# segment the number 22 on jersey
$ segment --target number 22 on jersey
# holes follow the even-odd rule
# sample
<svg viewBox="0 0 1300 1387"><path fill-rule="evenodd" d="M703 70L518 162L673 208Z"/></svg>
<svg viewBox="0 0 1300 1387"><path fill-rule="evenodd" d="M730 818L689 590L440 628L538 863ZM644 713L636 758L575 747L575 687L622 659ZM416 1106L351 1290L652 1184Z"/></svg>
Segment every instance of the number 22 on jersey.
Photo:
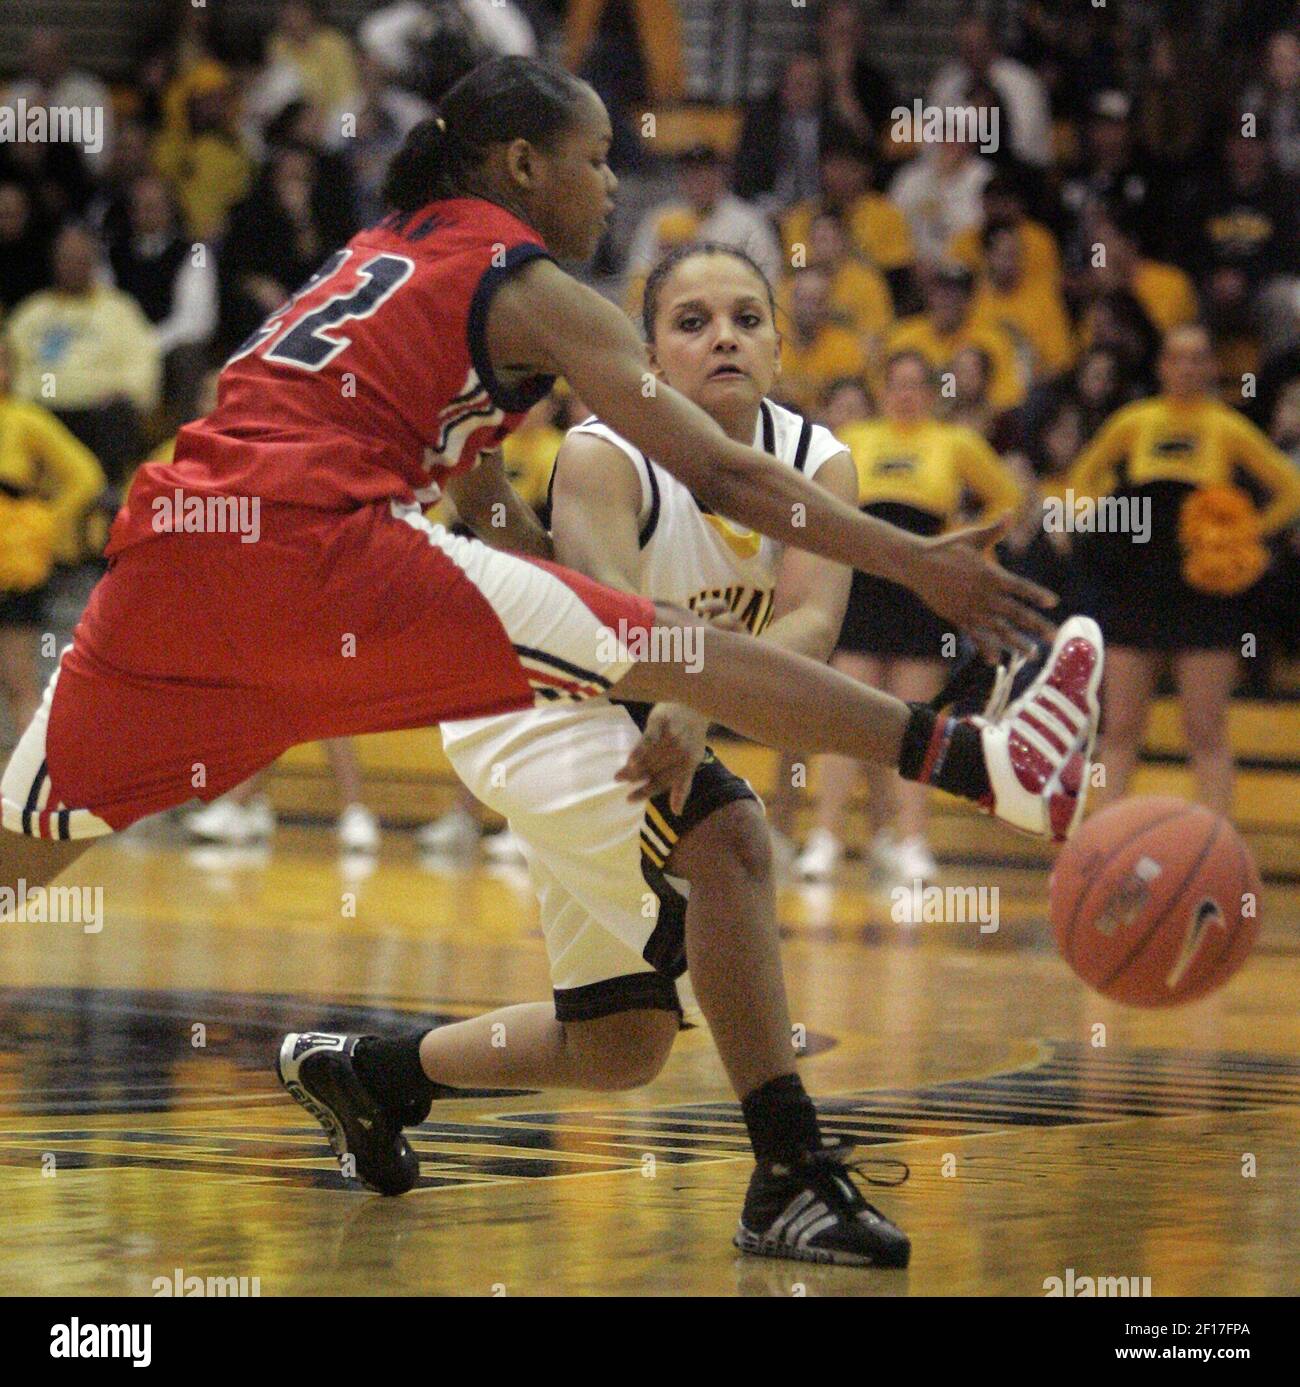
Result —
<svg viewBox="0 0 1300 1387"><path fill-rule="evenodd" d="M228 365L257 351L265 360L318 372L349 346L352 339L338 331L346 322L370 317L414 273L415 261L389 252L375 255L357 265L350 264L355 252L344 248L331 255L299 290L256 329L227 361ZM337 282L336 291L322 303L310 309L302 308L302 300L332 280Z"/></svg>

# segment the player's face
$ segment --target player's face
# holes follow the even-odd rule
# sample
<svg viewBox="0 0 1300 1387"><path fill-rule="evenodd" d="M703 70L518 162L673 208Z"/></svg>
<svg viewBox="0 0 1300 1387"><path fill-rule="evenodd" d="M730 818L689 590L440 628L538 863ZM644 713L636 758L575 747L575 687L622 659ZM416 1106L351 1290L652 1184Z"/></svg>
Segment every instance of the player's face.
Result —
<svg viewBox="0 0 1300 1387"><path fill-rule="evenodd" d="M651 359L665 381L708 411L731 411L740 403L756 405L770 391L779 369L779 338L769 305L766 286L758 274L744 263L726 255L696 255L676 266L660 289Z"/></svg>
<svg viewBox="0 0 1300 1387"><path fill-rule="evenodd" d="M606 163L613 132L602 101L592 92L584 104L575 123L547 149L535 151L530 170L533 179L525 194L526 209L532 222L542 234L549 248L561 259L588 260L594 253L612 212L617 179Z"/></svg>

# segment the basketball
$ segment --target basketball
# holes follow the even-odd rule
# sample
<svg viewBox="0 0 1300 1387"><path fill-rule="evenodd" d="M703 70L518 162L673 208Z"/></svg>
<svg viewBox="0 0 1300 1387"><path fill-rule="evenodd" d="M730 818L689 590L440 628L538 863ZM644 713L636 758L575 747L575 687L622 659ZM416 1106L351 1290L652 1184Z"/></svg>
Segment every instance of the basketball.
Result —
<svg viewBox="0 0 1300 1387"><path fill-rule="evenodd" d="M1088 820L1058 858L1050 883L1050 910L1057 943L1064 959L1085 983L1108 998L1135 1006L1166 1007L1192 1001L1217 989L1238 970L1258 938L1260 877L1249 849L1228 822L1205 807L1169 797L1136 797L1114 805Z"/></svg>

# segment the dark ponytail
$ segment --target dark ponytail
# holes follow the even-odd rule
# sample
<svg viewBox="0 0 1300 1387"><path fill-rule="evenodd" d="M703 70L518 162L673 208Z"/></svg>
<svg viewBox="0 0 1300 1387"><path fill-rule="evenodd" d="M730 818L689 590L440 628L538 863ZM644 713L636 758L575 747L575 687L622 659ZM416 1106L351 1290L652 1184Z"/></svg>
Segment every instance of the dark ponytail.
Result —
<svg viewBox="0 0 1300 1387"><path fill-rule="evenodd" d="M440 101L439 114L416 125L390 163L383 190L386 203L399 212L413 212L433 199L464 195L475 171L482 165L490 146L522 138L539 147L549 147L574 123L588 90L586 84L562 69L527 57L509 56L480 64L449 88Z"/></svg>

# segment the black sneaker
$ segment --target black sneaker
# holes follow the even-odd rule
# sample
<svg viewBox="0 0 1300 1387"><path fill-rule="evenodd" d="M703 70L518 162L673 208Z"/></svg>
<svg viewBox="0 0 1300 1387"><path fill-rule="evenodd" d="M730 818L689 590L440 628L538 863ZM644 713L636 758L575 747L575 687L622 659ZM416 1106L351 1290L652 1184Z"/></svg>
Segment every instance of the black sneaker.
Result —
<svg viewBox="0 0 1300 1387"><path fill-rule="evenodd" d="M286 1034L280 1048L277 1067L279 1077L291 1096L322 1124L345 1175L354 1177L371 1190L387 1195L398 1195L412 1188L419 1175L419 1161L401 1130L408 1117L420 1122L425 1114L385 1106L363 1082L355 1069L354 1054L357 1046L365 1037L324 1033Z"/></svg>
<svg viewBox="0 0 1300 1387"><path fill-rule="evenodd" d="M752 1175L734 1244L743 1252L754 1255L854 1266L907 1267L911 1251L909 1238L863 1197L851 1179L854 1174L874 1185L896 1185L907 1178L908 1167L899 1161L844 1161L849 1145L834 1145L820 1151L806 1153L791 1165L760 1162ZM860 1168L867 1164L887 1164L902 1168L901 1179L887 1181L870 1178Z"/></svg>

